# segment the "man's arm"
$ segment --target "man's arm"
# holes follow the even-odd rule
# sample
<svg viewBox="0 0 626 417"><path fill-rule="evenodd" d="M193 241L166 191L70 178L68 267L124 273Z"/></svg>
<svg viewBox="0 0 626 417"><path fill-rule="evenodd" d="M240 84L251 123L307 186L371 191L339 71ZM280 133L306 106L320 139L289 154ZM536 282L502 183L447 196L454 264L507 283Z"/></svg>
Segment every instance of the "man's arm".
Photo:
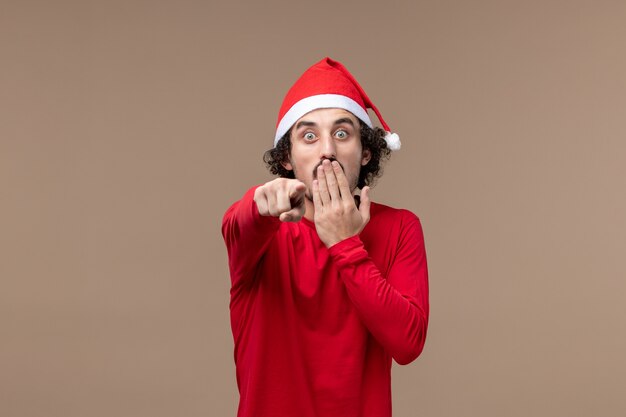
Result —
<svg viewBox="0 0 626 417"><path fill-rule="evenodd" d="M347 179L338 163L325 161L317 170L317 179L313 183L314 218L318 235L327 247L339 269L349 295L365 325L380 344L400 364L408 364L422 352L426 336L429 312L428 295L428 276L422 228L418 218L413 214L405 215L398 239L397 251L389 274L385 279L371 259L358 236L370 219L369 187L364 187L361 194L361 205L357 208L351 193Z"/></svg>
<svg viewBox="0 0 626 417"><path fill-rule="evenodd" d="M355 235L332 246L329 251L339 270L349 296L365 325L374 337L395 360L399 364L408 364L418 357L423 349L427 331L429 312L427 263L422 229L418 218L410 212L403 222L393 264L386 279L382 275L368 254L359 237Z"/></svg>
<svg viewBox="0 0 626 417"><path fill-rule="evenodd" d="M232 286L235 287L244 283L252 276L252 271L258 263L275 233L279 228L281 221L299 221L304 213L304 197L305 185L299 181L289 179L279 178L260 186L254 187L247 191L243 198L229 207L222 220L222 234L227 247Z"/></svg>

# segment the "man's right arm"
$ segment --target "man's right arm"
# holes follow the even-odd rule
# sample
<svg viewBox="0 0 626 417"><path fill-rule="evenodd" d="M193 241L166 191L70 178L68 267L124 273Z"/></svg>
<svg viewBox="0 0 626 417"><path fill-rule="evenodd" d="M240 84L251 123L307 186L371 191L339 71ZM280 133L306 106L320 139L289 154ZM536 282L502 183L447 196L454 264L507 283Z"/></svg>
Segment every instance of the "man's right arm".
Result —
<svg viewBox="0 0 626 417"><path fill-rule="evenodd" d="M304 213L304 192L306 188L304 184L297 180L279 178L260 186L254 187L247 191L243 198L232 205L226 212L222 221L222 233L228 251L231 279L233 287L243 284L253 276L253 271L280 225L281 221L299 221Z"/></svg>

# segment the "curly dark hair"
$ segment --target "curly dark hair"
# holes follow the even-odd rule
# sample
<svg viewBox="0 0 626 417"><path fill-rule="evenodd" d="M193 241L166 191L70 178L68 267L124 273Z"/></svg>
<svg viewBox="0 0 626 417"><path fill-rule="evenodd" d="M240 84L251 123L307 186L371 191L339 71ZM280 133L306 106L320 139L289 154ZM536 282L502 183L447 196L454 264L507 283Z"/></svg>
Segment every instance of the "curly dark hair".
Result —
<svg viewBox="0 0 626 417"><path fill-rule="evenodd" d="M382 129L378 127L371 128L360 120L360 132L361 142L363 150L369 150L371 154L371 159L367 164L361 167L357 184L357 187L361 189L367 185L373 185L376 179L382 175L382 162L389 158L391 151L388 147L385 138L386 132ZM275 147L265 152L263 156L263 159L271 173L278 176L291 179L295 178L293 170L288 170L281 164L289 161L289 157L291 150L291 145L290 130L277 142Z"/></svg>

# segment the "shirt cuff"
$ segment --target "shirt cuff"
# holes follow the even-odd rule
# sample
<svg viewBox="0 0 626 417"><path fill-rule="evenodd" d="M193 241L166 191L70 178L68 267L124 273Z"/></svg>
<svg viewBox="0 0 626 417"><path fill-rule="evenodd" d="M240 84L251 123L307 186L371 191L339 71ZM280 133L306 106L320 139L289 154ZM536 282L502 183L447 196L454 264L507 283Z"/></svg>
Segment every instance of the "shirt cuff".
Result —
<svg viewBox="0 0 626 417"><path fill-rule="evenodd" d="M356 235L339 242L329 248L329 253L335 262L339 267L343 267L356 264L365 260L370 256L365 249L363 243L358 235Z"/></svg>

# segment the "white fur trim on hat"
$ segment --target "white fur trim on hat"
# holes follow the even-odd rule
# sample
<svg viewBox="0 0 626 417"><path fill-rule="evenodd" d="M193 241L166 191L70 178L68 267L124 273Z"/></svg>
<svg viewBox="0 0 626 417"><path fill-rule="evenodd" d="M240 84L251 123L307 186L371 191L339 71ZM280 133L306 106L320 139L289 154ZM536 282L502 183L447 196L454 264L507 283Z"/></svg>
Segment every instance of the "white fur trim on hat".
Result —
<svg viewBox="0 0 626 417"><path fill-rule="evenodd" d="M300 118L311 111L322 108L340 108L349 111L372 128L372 123L365 109L352 99L346 96L334 94L322 94L307 97L294 104L285 114L278 125L274 142L274 147L280 139L293 125Z"/></svg>
<svg viewBox="0 0 626 417"><path fill-rule="evenodd" d="M387 132L385 136L385 140L387 143L388 148L392 150L393 151L399 150L401 147L401 143L399 137L400 136L395 133Z"/></svg>

